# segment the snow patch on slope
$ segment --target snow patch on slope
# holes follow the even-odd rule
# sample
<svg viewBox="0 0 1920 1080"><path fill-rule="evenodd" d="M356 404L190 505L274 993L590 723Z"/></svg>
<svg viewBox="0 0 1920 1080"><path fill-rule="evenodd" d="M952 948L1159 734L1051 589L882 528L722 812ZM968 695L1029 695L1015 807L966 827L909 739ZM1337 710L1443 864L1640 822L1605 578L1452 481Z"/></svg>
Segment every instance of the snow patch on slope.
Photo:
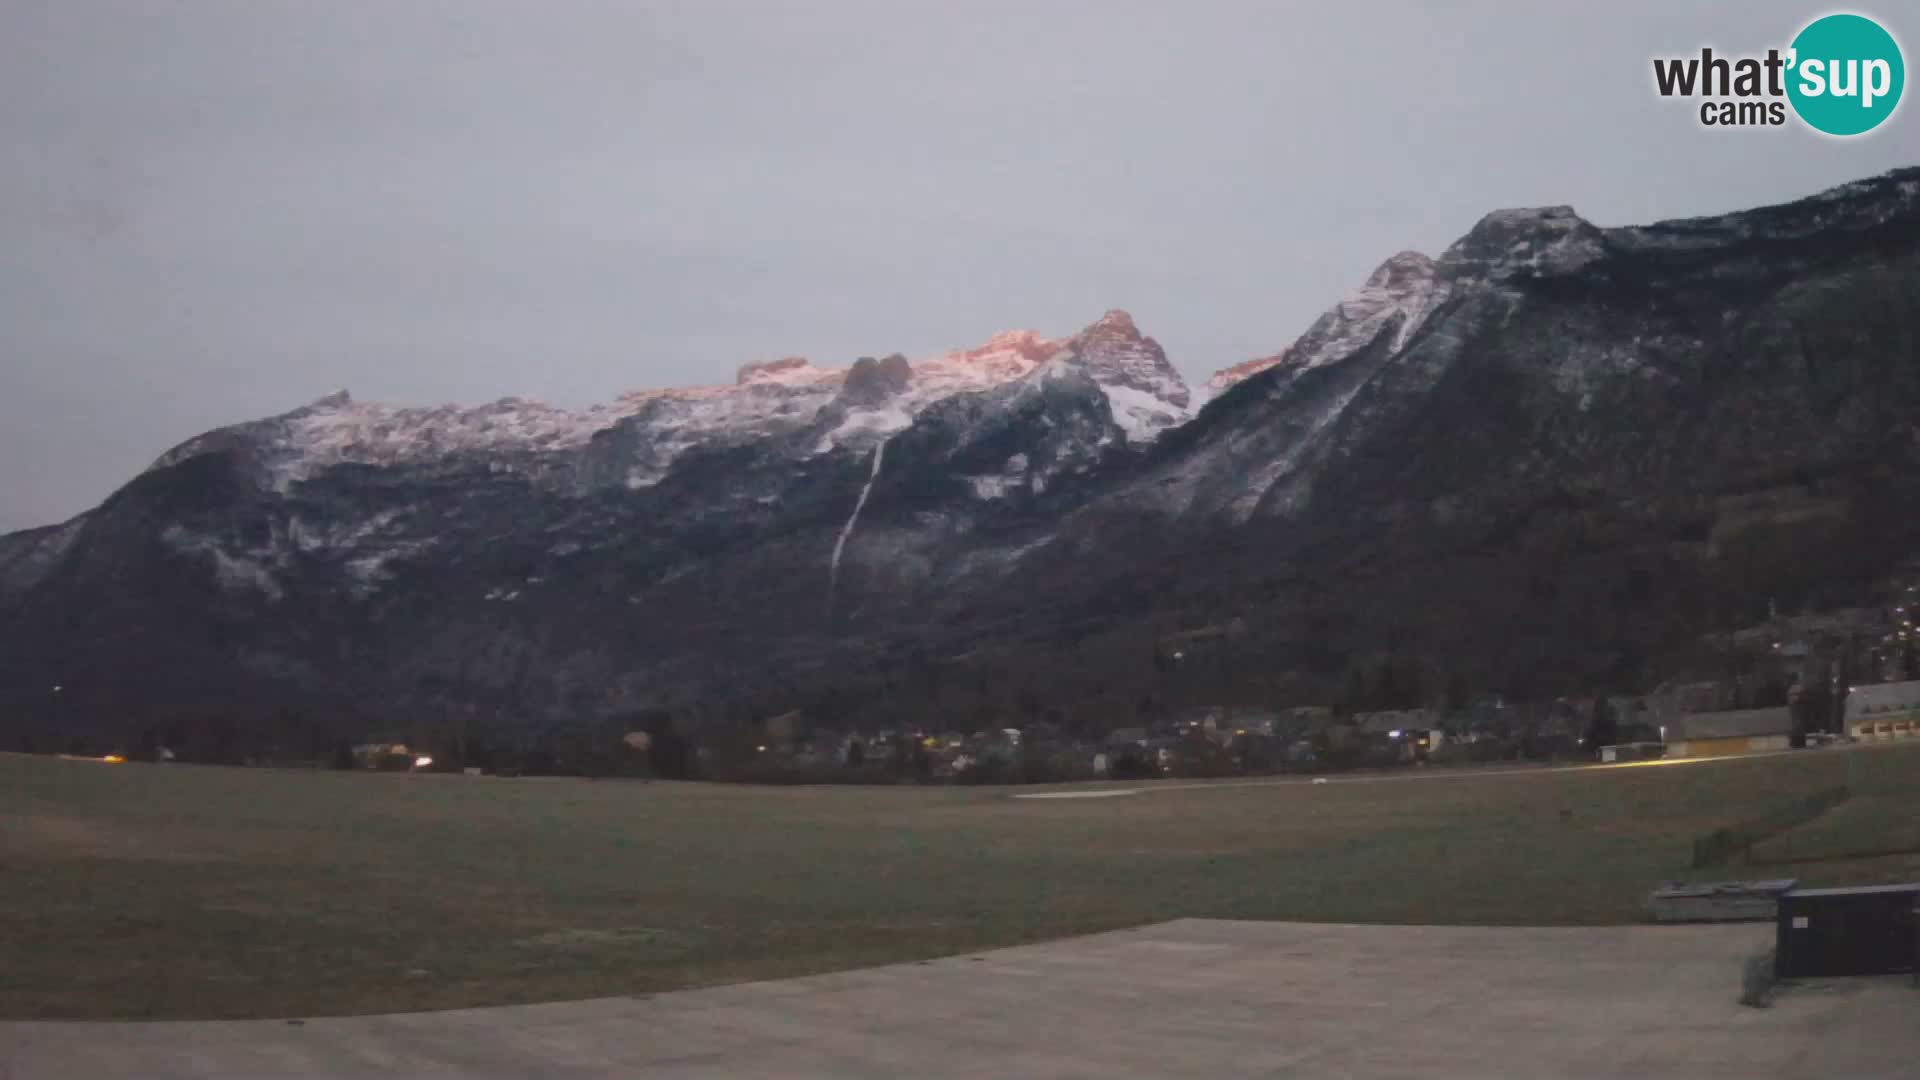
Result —
<svg viewBox="0 0 1920 1080"><path fill-rule="evenodd" d="M975 497L983 501L991 501L1004 498L1007 494L1028 484L1029 458L1025 453L1010 455L999 474L972 475L965 478Z"/></svg>
<svg viewBox="0 0 1920 1080"><path fill-rule="evenodd" d="M1210 398L1261 372L1280 366L1297 374L1341 362L1374 341L1389 324L1396 324L1390 348L1400 351L1448 293L1439 281L1434 261L1419 252L1402 251L1379 266L1362 285L1320 316L1292 346L1270 357L1248 361L1217 372L1207 383Z"/></svg>
<svg viewBox="0 0 1920 1080"><path fill-rule="evenodd" d="M1294 475L1308 452L1318 445L1321 436L1344 412L1363 386L1357 386L1333 399L1326 408L1310 419L1301 433L1288 447L1247 479L1246 493L1231 505L1231 512L1238 521L1245 522L1272 491ZM1283 513L1295 509L1305 496L1304 489L1296 488L1278 507Z"/></svg>
<svg viewBox="0 0 1920 1080"><path fill-rule="evenodd" d="M79 537L89 518L83 513L60 525L33 531L0 536L0 589L23 590L43 580L65 557Z"/></svg>
<svg viewBox="0 0 1920 1080"><path fill-rule="evenodd" d="M855 528L860 515L869 498L883 466L886 443L883 439L874 446L871 466L868 478L861 490L851 513L838 535L830 559L830 575L828 609L831 616L833 602L837 592L837 582L844 550Z"/></svg>
<svg viewBox="0 0 1920 1080"><path fill-rule="evenodd" d="M1062 373L1068 366L1080 369L1098 385L1107 400L1112 417L1129 443L1143 444L1192 417L1192 394L1155 339L1141 335L1128 312L1114 310L1067 342L1063 350L1048 361L1049 377Z"/></svg>
<svg viewBox="0 0 1920 1080"><path fill-rule="evenodd" d="M1157 393L1122 385L1103 384L1101 388L1107 399L1114 420L1131 444L1149 442L1160 433L1188 419L1187 410L1172 405L1166 398Z"/></svg>
<svg viewBox="0 0 1920 1080"><path fill-rule="evenodd" d="M257 591L272 601L279 601L284 595L284 589L274 575L274 566L270 560L253 554L237 554L226 550L216 538L194 533L178 524L167 527L160 535L161 542L180 554L206 557L211 563L216 582L226 591Z"/></svg>

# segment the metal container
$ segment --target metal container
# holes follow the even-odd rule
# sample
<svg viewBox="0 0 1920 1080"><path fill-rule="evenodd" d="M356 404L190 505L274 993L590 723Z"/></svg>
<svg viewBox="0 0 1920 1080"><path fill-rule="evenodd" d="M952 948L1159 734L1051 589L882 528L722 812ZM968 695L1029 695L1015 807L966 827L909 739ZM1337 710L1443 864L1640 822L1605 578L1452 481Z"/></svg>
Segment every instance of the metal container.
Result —
<svg viewBox="0 0 1920 1080"><path fill-rule="evenodd" d="M1916 971L1917 931L1916 909L1920 909L1920 882L1894 885L1822 889L1794 889L1782 895L1777 906L1775 970L1779 978L1890 974Z"/></svg>

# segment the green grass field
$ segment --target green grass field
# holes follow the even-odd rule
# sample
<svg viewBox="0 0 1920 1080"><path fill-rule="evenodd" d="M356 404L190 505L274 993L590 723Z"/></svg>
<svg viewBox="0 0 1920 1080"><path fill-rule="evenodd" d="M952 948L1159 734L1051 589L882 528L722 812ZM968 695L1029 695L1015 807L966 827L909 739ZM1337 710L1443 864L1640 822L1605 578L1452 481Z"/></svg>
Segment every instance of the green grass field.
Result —
<svg viewBox="0 0 1920 1080"><path fill-rule="evenodd" d="M1876 800L1862 821L1906 823L1920 807L1920 748L1803 753L1709 764L1465 776L1433 770L1411 778L1142 786L1144 794L1113 799L1015 800L1007 788L773 788L141 766L0 756L0 1017L260 1017L394 1011L633 993L915 959L1187 916L1358 922L1571 924L1637 921L1648 888L1687 876L1691 837L1822 787L1847 781ZM1797 877L1829 883L1904 879L1920 872L1910 857L1794 866Z"/></svg>

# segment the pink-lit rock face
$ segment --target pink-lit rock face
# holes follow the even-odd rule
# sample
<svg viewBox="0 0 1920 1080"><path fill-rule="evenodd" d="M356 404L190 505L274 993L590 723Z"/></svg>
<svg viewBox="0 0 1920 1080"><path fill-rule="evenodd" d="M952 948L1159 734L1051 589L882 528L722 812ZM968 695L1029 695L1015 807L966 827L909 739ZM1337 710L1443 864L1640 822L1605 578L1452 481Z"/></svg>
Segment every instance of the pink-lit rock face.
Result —
<svg viewBox="0 0 1920 1080"><path fill-rule="evenodd" d="M472 455L512 469L538 470L582 450L598 436L616 434L639 448L622 480L630 487L645 487L661 479L683 452L697 446L733 446L818 428L808 445L818 454L843 446L861 450L909 426L924 408L954 395L983 391L1035 376L1054 359L1081 365L1107 393L1115 419L1131 442L1147 438L1185 418L1189 394L1152 339L1142 337L1126 314L1115 311L1071 339L1053 339L1029 330L1003 331L977 346L911 362L899 354L863 359L848 367L824 367L798 355L743 365L728 384L629 391L608 404L570 410L516 397L478 406L399 407L356 401L343 392L278 417L208 433L161 456L160 467L232 440L259 440L271 485L282 488L328 466L345 463L390 465Z"/></svg>
<svg viewBox="0 0 1920 1080"><path fill-rule="evenodd" d="M747 364L738 369L735 384L741 386L768 382L789 385L805 382L811 382L841 374L835 371L816 367L803 357L787 357L778 360Z"/></svg>
<svg viewBox="0 0 1920 1080"><path fill-rule="evenodd" d="M1192 394L1155 339L1142 335L1128 312L1113 310L1069 340L1051 363L1077 366L1096 382L1106 395L1113 418L1131 443L1150 441L1161 432L1184 421L1190 414Z"/></svg>
<svg viewBox="0 0 1920 1080"><path fill-rule="evenodd" d="M1261 372L1286 363L1292 351L1288 349L1273 355L1251 359L1217 371L1209 379L1206 387L1209 397L1217 396L1232 386Z"/></svg>
<svg viewBox="0 0 1920 1080"><path fill-rule="evenodd" d="M1059 350L1063 343L1059 340L1046 338L1031 330L1004 331L995 335L980 347L948 354L957 361L976 364L991 365L1013 361L1024 361L1030 365L1042 362Z"/></svg>
<svg viewBox="0 0 1920 1080"><path fill-rule="evenodd" d="M915 394L938 395L985 389L1026 376L1064 347L1065 341L1046 338L1031 330L1014 330L997 334L981 345L970 349L956 350L913 364L913 387Z"/></svg>

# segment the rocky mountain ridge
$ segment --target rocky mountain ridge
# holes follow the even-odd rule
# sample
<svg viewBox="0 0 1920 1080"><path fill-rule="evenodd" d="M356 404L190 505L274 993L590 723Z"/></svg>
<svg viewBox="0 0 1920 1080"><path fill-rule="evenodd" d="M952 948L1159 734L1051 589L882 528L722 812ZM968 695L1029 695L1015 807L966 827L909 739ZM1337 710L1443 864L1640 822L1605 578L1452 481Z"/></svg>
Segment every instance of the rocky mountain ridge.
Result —
<svg viewBox="0 0 1920 1080"><path fill-rule="evenodd" d="M343 730L471 716L501 730L534 731L660 703L714 724L798 706L863 724L928 710L969 722L1037 712L1097 727L1182 697L1326 697L1354 664L1384 651L1502 692L1638 685L1674 662L1702 633L1770 602L1819 603L1920 549L1920 530L1895 509L1920 499L1920 171L1907 169L1774 208L1638 227L1598 228L1564 207L1492 212L1438 258L1397 254L1282 351L1215 376L1201 402L1127 314L1114 311L1065 340L1020 331L916 364L895 355L828 370L796 358L745 367L731 386L642 392L579 414L511 399L474 409L398 410L336 398L189 440L91 512L63 525L0 537L0 703L28 718L44 714L47 672L70 684L69 718L297 708ZM1170 672L1148 663L1165 635L1229 623L1238 628L1202 667ZM1777 514L1726 510L1756 492Z"/></svg>

